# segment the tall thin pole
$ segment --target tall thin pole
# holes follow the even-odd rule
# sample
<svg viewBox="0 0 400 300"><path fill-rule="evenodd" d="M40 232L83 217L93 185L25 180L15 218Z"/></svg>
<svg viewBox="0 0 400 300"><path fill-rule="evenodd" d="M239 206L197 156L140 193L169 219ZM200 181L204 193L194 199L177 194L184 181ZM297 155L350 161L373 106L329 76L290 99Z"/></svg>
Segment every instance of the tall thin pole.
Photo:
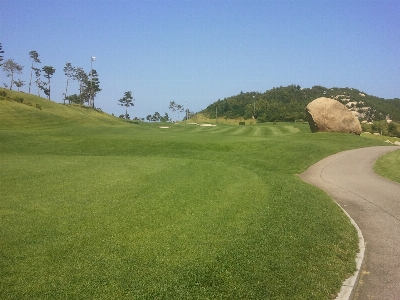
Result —
<svg viewBox="0 0 400 300"><path fill-rule="evenodd" d="M94 60L95 62L95 56L92 56L91 59L91 86L90 101L89 106L95 107L94 106L94 101L93 84L93 71L92 64Z"/></svg>
<svg viewBox="0 0 400 300"><path fill-rule="evenodd" d="M67 78L66 91L64 95L64 104L65 106L65 101L67 96L68 84L69 78Z"/></svg>
<svg viewBox="0 0 400 300"><path fill-rule="evenodd" d="M91 88L90 101L89 106L92 106L93 98L93 69L92 67L93 57L91 57Z"/></svg>
<svg viewBox="0 0 400 300"><path fill-rule="evenodd" d="M255 119L255 99L254 101L255 96L253 96L253 119Z"/></svg>

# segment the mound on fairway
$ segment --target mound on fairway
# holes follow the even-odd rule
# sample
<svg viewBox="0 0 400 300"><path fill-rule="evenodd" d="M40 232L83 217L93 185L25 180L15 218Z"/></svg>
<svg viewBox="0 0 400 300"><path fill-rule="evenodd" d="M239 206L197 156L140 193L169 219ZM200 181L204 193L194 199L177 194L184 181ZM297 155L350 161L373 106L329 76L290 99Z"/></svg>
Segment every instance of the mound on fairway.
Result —
<svg viewBox="0 0 400 300"><path fill-rule="evenodd" d="M0 97L0 129L42 128L49 128L63 126L84 124L91 125L97 124L100 125L116 125L122 123L123 120L107 114L99 110L94 109L77 105L63 105L37 96L8 90L0 88L0 92L6 93L6 97Z"/></svg>

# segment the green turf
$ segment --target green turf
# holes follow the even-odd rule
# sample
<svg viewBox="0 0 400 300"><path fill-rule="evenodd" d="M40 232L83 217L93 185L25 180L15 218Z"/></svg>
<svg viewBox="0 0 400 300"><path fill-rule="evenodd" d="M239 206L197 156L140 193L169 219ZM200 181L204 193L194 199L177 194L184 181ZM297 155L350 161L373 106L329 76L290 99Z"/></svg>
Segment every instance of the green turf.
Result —
<svg viewBox="0 0 400 300"><path fill-rule="evenodd" d="M400 182L400 170L398 166L400 165L400 150L399 150L388 153L377 160L374 166L374 170L380 175L389 179L393 181Z"/></svg>
<svg viewBox="0 0 400 300"><path fill-rule="evenodd" d="M311 134L307 125L293 123L206 127L181 124L163 124L169 129L159 129L160 124L126 123L97 111L43 102L41 110L26 109L22 104L0 100L0 244L0 299L329 299L339 291L342 281L355 270L354 260L357 249L357 235L347 218L336 204L323 192L302 182L296 175L327 155L347 149L383 144L379 141L346 134ZM48 101L32 97L31 102Z"/></svg>

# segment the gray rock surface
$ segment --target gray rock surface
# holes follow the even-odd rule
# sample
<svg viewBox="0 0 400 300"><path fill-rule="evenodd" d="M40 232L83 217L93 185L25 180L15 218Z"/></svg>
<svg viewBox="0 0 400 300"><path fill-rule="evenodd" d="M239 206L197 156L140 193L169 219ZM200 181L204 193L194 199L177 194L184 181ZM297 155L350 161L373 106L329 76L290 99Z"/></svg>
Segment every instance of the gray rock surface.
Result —
<svg viewBox="0 0 400 300"><path fill-rule="evenodd" d="M362 131L361 125L359 121L346 106L333 99L322 97L314 100L307 105L306 109L306 113L310 127L312 132L335 132L352 133L360 135Z"/></svg>

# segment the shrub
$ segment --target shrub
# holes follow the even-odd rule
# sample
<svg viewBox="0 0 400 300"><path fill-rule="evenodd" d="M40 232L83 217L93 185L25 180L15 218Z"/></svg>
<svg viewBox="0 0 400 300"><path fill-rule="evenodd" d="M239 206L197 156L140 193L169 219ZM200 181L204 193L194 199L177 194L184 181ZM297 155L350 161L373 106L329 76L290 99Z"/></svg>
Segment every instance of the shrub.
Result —
<svg viewBox="0 0 400 300"><path fill-rule="evenodd" d="M14 97L13 99L15 102L22 103L24 102L24 98L20 97Z"/></svg>
<svg viewBox="0 0 400 300"><path fill-rule="evenodd" d="M42 109L40 104L36 104L36 108L42 110Z"/></svg>
<svg viewBox="0 0 400 300"><path fill-rule="evenodd" d="M389 135L392 136L397 137L399 135L396 125L393 123L389 123L388 126L387 130L388 130Z"/></svg>
<svg viewBox="0 0 400 300"><path fill-rule="evenodd" d="M239 122L239 125L245 125L245 122Z"/></svg>
<svg viewBox="0 0 400 300"><path fill-rule="evenodd" d="M378 125L374 123L371 125L371 131L373 132L377 132L379 129Z"/></svg>

